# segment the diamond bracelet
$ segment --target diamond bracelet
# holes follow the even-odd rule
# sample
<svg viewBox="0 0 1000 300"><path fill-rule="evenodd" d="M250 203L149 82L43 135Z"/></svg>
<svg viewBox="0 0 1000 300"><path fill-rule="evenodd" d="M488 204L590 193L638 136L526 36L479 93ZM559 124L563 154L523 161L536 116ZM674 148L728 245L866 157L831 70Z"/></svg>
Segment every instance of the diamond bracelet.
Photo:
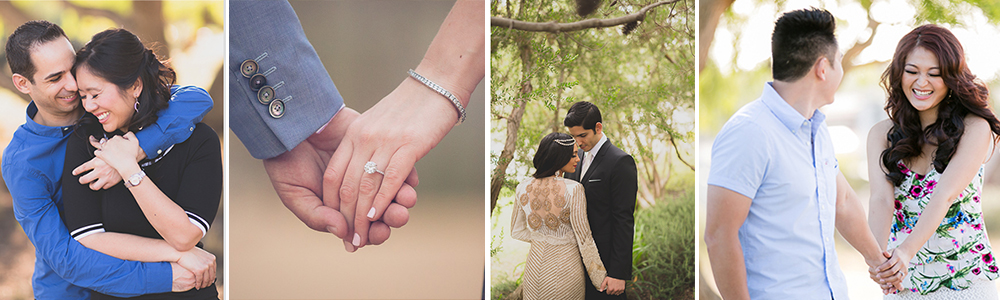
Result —
<svg viewBox="0 0 1000 300"><path fill-rule="evenodd" d="M430 88L436 92L449 99L456 108L459 114L459 119L456 125L459 125L464 122L466 118L466 114L465 109L456 97L451 93L442 87L429 80L415 72L412 68L407 73L413 78Z"/></svg>

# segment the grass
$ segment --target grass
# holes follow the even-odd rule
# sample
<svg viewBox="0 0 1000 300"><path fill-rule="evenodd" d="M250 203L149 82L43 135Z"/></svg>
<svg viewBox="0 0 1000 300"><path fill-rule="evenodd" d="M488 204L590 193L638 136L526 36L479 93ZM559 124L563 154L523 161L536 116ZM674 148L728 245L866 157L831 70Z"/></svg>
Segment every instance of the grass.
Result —
<svg viewBox="0 0 1000 300"><path fill-rule="evenodd" d="M692 189L674 199L660 199L655 206L637 211L635 222L635 235L633 245L633 279L627 282L626 289L630 299L694 299L695 223L695 203ZM500 300L513 292L520 283L520 278L510 278L505 276L492 282L491 299Z"/></svg>
<svg viewBox="0 0 1000 300"><path fill-rule="evenodd" d="M633 280L626 286L630 299L694 299L695 232L695 204L693 191L689 191L679 198L659 201L657 205L638 212L636 218L636 238L633 251Z"/></svg>

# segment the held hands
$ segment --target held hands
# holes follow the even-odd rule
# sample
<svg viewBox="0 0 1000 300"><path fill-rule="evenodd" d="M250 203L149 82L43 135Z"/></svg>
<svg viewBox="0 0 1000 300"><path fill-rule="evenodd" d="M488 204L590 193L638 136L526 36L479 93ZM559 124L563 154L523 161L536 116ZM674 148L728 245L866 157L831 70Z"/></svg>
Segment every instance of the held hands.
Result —
<svg viewBox="0 0 1000 300"><path fill-rule="evenodd" d="M216 256L198 247L195 247L188 251L182 252L180 257L176 263L193 274L194 278L194 288L199 289L207 287L214 283L216 278Z"/></svg>
<svg viewBox="0 0 1000 300"><path fill-rule="evenodd" d="M95 157L101 159L123 177L125 173L130 174L138 172L139 168L136 157L136 153L141 151L138 141L133 132L129 132L121 136L116 136L106 140L102 139L96 143L91 139L91 143L96 149L94 153Z"/></svg>
<svg viewBox="0 0 1000 300"><path fill-rule="evenodd" d="M172 292L182 292L190 290L195 287L195 278L194 274L190 271L181 266L177 263L171 262L170 264L172 271Z"/></svg>
<svg viewBox="0 0 1000 300"><path fill-rule="evenodd" d="M324 198L323 174L331 158L338 150L347 129L360 115L351 108L344 108L329 122L323 130L313 135L290 151L274 158L264 160L264 166L279 197L287 208L311 229L331 233L344 240L346 250L352 252L357 249L351 243L348 224L341 212L340 202ZM365 235L366 244L381 244L390 236L390 227L398 228L406 224L409 216L407 210L416 204L416 191L412 188L418 184L416 173L411 167L406 182L390 196L395 197L395 202L389 204L381 218L371 224L371 228Z"/></svg>
<svg viewBox="0 0 1000 300"><path fill-rule="evenodd" d="M609 295L619 295L623 293L625 289L625 281L621 279L611 278L613 277L606 276L604 280L601 284L599 291L603 291Z"/></svg>
<svg viewBox="0 0 1000 300"><path fill-rule="evenodd" d="M883 256L888 259L876 266L869 263L869 270L870 276L875 282L879 284L882 289L884 294L895 293L902 290L902 281L906 274L908 269L908 262L914 256L901 248L896 248L888 252L883 252Z"/></svg>
<svg viewBox="0 0 1000 300"><path fill-rule="evenodd" d="M327 206L337 206L347 223L345 245L349 252L352 247L360 247L370 242L369 237L377 221L387 214L393 213L393 208L389 206L394 195L401 204L399 197L408 192L403 182L416 182L416 177L412 170L415 163L430 151L456 124L458 113L450 101L412 78L407 78L392 92L350 124L339 147L330 160L323 177L322 196ZM378 172L367 173L365 166L369 162L373 162ZM444 86L454 91L454 87Z"/></svg>
<svg viewBox="0 0 1000 300"><path fill-rule="evenodd" d="M90 171L90 172L80 177L78 181L82 184L87 185L93 190L107 189L112 187L122 180L121 175L113 168L101 158L96 157L78 166L72 172L73 176L77 176L83 173ZM102 149L107 140L103 139L99 141L95 138L91 136L89 139L91 145L97 149ZM138 152L134 160L137 162L146 157L141 148L137 148Z"/></svg>

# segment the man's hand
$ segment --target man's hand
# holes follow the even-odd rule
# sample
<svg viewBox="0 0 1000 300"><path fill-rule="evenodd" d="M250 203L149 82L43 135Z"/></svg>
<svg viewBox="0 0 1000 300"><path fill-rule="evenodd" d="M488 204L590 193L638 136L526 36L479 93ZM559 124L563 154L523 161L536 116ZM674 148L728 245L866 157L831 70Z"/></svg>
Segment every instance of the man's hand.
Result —
<svg viewBox="0 0 1000 300"><path fill-rule="evenodd" d="M195 278L194 274L183 267L176 263L171 262L170 264L172 269L172 292L182 292L190 290L195 287Z"/></svg>
<svg viewBox="0 0 1000 300"><path fill-rule="evenodd" d="M902 279L906 276L908 269L908 262L914 256L900 247L889 252L882 254L889 259L878 266L870 267L869 272L872 279L879 283L885 294L902 290Z"/></svg>
<svg viewBox="0 0 1000 300"><path fill-rule="evenodd" d="M619 295L623 293L625 289L625 281L620 279L613 278L608 276L607 275L601 285L601 290L602 290L609 295Z"/></svg>
<svg viewBox="0 0 1000 300"><path fill-rule="evenodd" d="M196 290L207 287L214 283L216 278L216 256L198 247L195 247L190 250L182 253L180 258L176 263L194 274L195 279L194 282Z"/></svg>
<svg viewBox="0 0 1000 300"><path fill-rule="evenodd" d="M447 99L413 79L407 78L403 83L349 126L338 151L334 153L324 175L323 198L329 207L331 200L339 203L339 209L351 230L348 231L352 245L357 246L366 244L370 223L381 217L404 182L409 182L414 175L411 171L415 163L437 145L455 125L458 116L454 107ZM367 162L374 162L378 170L385 173L366 173L365 166Z"/></svg>
<svg viewBox="0 0 1000 300"><path fill-rule="evenodd" d="M324 194L323 175L331 157L338 148L341 140L348 127L360 115L351 108L343 108L320 132L313 135L290 151L276 157L264 160L264 166L280 199L286 207L311 229L331 233L344 240L346 250L353 253L356 249L348 239L350 230L344 217L340 212L339 201L321 198ZM411 170L406 182L395 195L395 202L387 207L381 219L372 224L371 230L365 237L369 244L380 244L389 238L390 231L389 226L399 228L407 223L409 215L407 210L416 204L416 193L413 188L418 182L415 170Z"/></svg>
<svg viewBox="0 0 1000 300"><path fill-rule="evenodd" d="M122 180L121 176L115 169L110 166L102 159L96 157L75 168L72 172L73 176L78 176L83 173L90 171L89 173L80 177L79 180L80 184L87 185L93 190L107 189L112 187ZM99 141L92 136L88 138L90 143L95 149L100 149L103 145L104 140ZM137 155L137 162L144 158L146 154L139 148L141 155Z"/></svg>

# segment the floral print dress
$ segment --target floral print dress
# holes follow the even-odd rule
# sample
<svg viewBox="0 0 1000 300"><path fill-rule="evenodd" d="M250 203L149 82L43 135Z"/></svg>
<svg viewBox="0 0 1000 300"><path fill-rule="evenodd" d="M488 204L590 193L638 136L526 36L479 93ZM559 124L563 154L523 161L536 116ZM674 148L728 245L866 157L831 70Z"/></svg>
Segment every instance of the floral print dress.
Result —
<svg viewBox="0 0 1000 300"><path fill-rule="evenodd" d="M983 165L969 185L961 192L953 203L936 231L916 254L910 262L907 274L902 286L912 292L924 295L943 289L963 290L976 283L996 279L998 275L998 270L985 228L979 196L983 182ZM912 231L921 213L929 202L935 187L941 175L932 166L926 175L917 174L900 162L899 166L906 179L894 189L894 214L888 244L888 250L898 247Z"/></svg>

